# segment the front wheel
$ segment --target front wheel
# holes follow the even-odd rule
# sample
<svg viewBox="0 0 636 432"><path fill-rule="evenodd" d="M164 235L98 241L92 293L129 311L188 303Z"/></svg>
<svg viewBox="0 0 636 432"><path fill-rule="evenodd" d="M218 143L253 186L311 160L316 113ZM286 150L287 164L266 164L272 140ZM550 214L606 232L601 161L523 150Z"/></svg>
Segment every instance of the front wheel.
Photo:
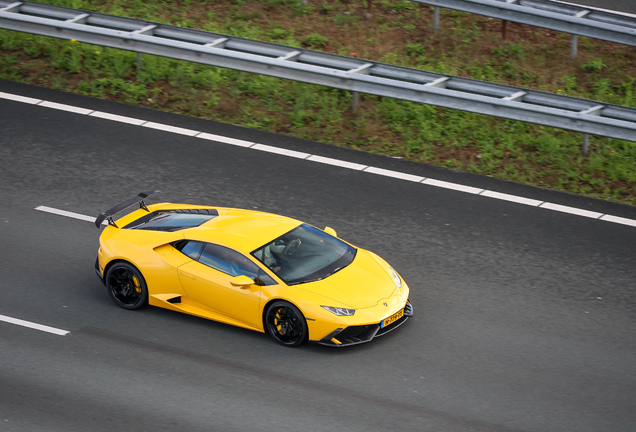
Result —
<svg viewBox="0 0 636 432"><path fill-rule="evenodd" d="M117 305L123 308L132 310L141 308L148 302L148 292L146 283L139 270L130 264L125 262L119 262L112 265L107 272L105 279L107 289L110 296Z"/></svg>
<svg viewBox="0 0 636 432"><path fill-rule="evenodd" d="M266 328L271 337L284 346L293 347L304 344L308 339L308 330L305 318L300 310L290 303L283 301L276 301L268 307L265 317Z"/></svg>

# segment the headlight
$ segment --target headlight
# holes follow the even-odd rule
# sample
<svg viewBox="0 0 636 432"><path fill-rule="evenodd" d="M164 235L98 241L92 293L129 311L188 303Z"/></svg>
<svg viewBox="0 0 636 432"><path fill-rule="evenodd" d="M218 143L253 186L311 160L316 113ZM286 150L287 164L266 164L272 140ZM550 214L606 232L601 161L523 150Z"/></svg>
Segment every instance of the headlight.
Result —
<svg viewBox="0 0 636 432"><path fill-rule="evenodd" d="M325 306L321 306L321 307L338 316L353 316L355 312L355 309L350 309L337 307Z"/></svg>
<svg viewBox="0 0 636 432"><path fill-rule="evenodd" d="M399 276L393 268L391 266L391 269L394 280L395 283L398 288L401 288L402 284L401 280Z"/></svg>

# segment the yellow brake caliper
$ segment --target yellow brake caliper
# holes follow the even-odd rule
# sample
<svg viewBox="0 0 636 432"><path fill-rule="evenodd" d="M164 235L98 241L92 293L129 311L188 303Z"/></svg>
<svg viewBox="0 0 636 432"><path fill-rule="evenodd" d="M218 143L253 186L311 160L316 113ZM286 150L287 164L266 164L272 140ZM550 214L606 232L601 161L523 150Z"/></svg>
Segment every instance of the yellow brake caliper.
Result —
<svg viewBox="0 0 636 432"><path fill-rule="evenodd" d="M141 287L139 281L137 277L133 275L133 282L135 287L135 291L138 293L141 293Z"/></svg>
<svg viewBox="0 0 636 432"><path fill-rule="evenodd" d="M275 325L280 335L281 333L282 335L281 329L282 331L282 325L280 322L281 319L280 312L282 309L283 308L279 309L278 309L276 313Z"/></svg>

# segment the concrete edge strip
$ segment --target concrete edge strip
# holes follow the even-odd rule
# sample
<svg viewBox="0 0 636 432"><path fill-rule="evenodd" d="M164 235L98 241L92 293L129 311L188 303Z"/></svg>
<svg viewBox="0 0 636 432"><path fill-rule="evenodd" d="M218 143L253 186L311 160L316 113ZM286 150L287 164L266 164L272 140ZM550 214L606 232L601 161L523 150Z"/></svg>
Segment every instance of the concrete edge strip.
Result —
<svg viewBox="0 0 636 432"><path fill-rule="evenodd" d="M272 153L350 169L358 170L374 174L458 191L555 211L636 227L636 220L609 215L518 196L453 183L380 168L367 166L337 159L329 158L257 143L192 130L98 111L6 93L0 91L0 99L4 99L46 107L100 118L108 120L121 122L164 131L268 152ZM61 210L57 210L45 206L41 206L35 209L47 212L94 222L95 218Z"/></svg>
<svg viewBox="0 0 636 432"><path fill-rule="evenodd" d="M46 332L62 336L65 336L71 332L64 330L23 320L3 315L0 315L0 321L9 323L29 328Z"/></svg>

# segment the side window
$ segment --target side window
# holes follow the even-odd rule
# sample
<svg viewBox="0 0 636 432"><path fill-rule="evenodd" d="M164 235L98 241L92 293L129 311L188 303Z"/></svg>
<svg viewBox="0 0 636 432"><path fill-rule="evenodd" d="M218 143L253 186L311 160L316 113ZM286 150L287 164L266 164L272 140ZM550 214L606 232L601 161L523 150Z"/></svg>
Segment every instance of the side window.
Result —
<svg viewBox="0 0 636 432"><path fill-rule="evenodd" d="M255 279L255 283L260 286L275 285L277 284L277 282L261 269L259 267L259 273L257 279Z"/></svg>
<svg viewBox="0 0 636 432"><path fill-rule="evenodd" d="M222 272L235 276L239 275L239 269L233 264L232 253L230 249L220 246L212 244L206 244L206 245L200 256L199 261L204 264Z"/></svg>
<svg viewBox="0 0 636 432"><path fill-rule="evenodd" d="M274 280L262 271L257 265L241 254L228 248L213 244L206 244L199 258L200 262L224 273L234 276L244 275L254 280L257 285L268 285L277 284Z"/></svg>
<svg viewBox="0 0 636 432"><path fill-rule="evenodd" d="M174 244L175 248L179 250L187 256L194 260L198 260L201 250L203 246L203 243L198 241L190 241L184 240Z"/></svg>

